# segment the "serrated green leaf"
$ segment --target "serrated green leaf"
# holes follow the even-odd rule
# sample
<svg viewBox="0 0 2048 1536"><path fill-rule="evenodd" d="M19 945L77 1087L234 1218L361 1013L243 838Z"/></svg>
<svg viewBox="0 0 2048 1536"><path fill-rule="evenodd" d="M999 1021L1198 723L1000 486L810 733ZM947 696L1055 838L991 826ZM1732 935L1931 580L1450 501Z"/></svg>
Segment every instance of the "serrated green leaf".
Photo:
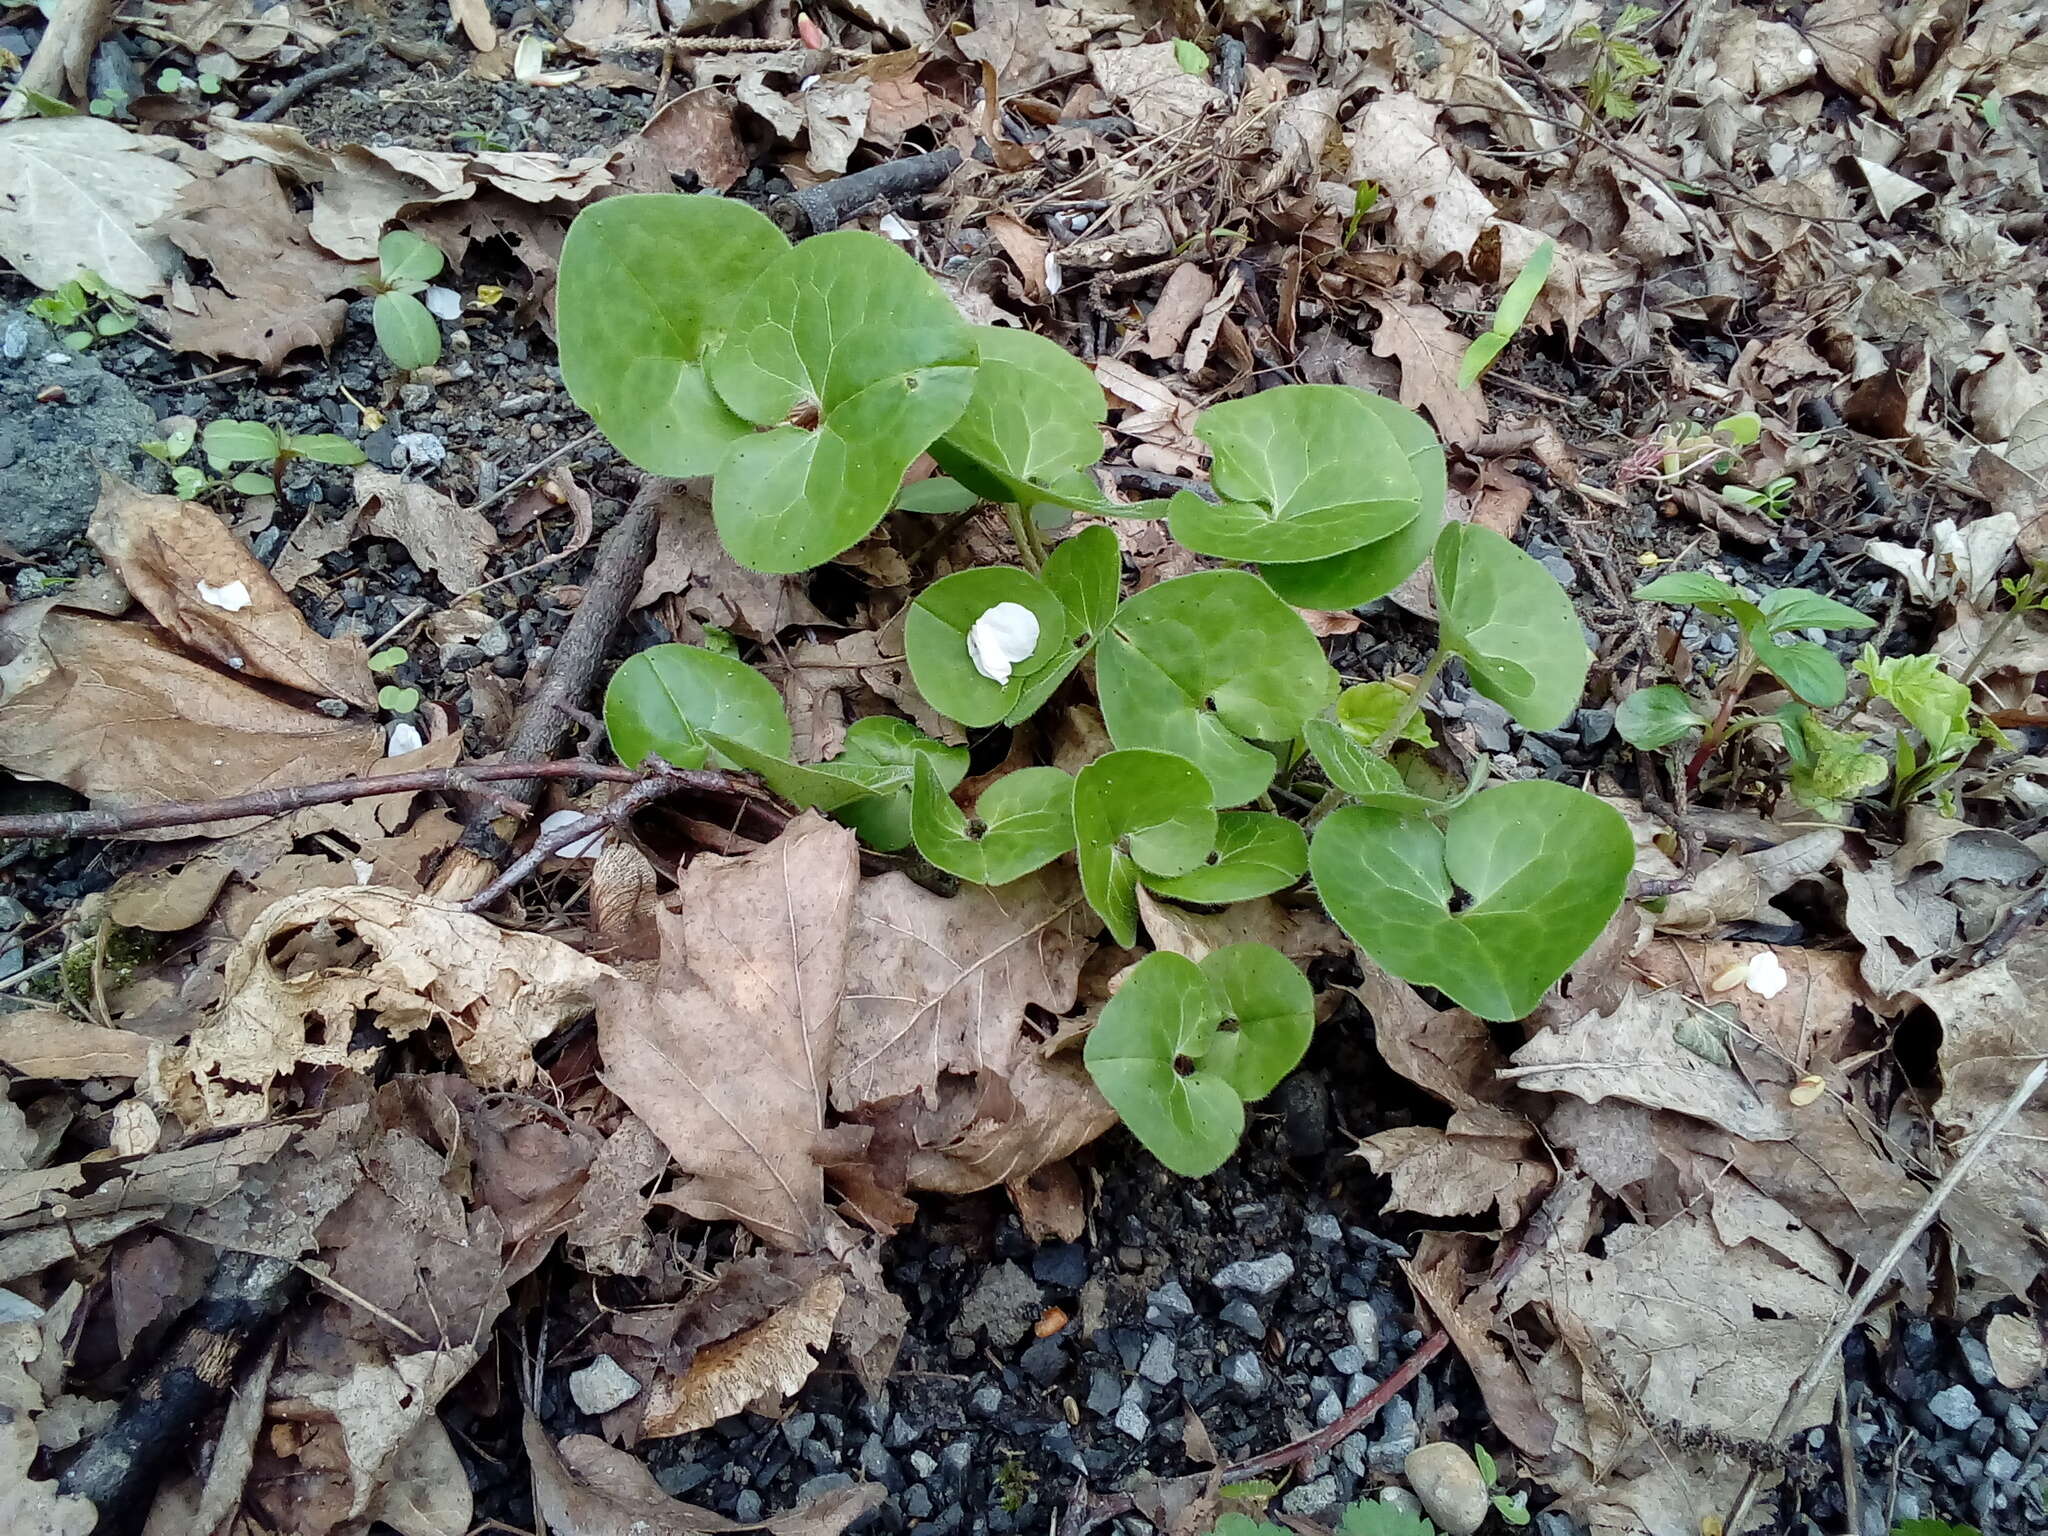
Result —
<svg viewBox="0 0 2048 1536"><path fill-rule="evenodd" d="M443 253L438 247L409 231L395 230L382 236L378 248L380 276L386 283L411 282L424 285L440 274L445 264Z"/></svg>
<svg viewBox="0 0 2048 1536"><path fill-rule="evenodd" d="M1464 660L1477 691L1505 707L1527 730L1554 730L1570 717L1581 696L1592 658L1570 598L1542 565L1496 532L1474 524L1450 523L1439 534L1434 559L1441 643Z"/></svg>
<svg viewBox="0 0 2048 1536"><path fill-rule="evenodd" d="M1969 688L1942 670L1939 658L1931 654L1884 659L1867 643L1855 669L1869 680L1872 693L1889 701L1923 738L1931 760L1943 759L1955 748L1964 747L1976 739L1970 727L1971 695Z"/></svg>
<svg viewBox="0 0 2048 1536"><path fill-rule="evenodd" d="M1207 1176L1229 1158L1242 1135L1245 1102L1263 1097L1300 1061L1314 1030L1314 1001L1307 979L1283 955L1265 944L1247 943L1219 948L1198 964L1176 954L1157 951L1133 967L1089 1034L1083 1054L1091 1077L1136 1137L1168 1168L1187 1177Z"/></svg>
<svg viewBox="0 0 2048 1536"><path fill-rule="evenodd" d="M441 357L442 340L438 322L419 300L406 293L391 291L376 295L372 309L373 327L379 348L396 368L407 371L430 366Z"/></svg>
<svg viewBox="0 0 2048 1536"><path fill-rule="evenodd" d="M222 419L208 423L200 438L202 451L212 469L222 470L241 463L274 461L282 452L283 444L279 434L267 425L257 422Z"/></svg>
<svg viewBox="0 0 2048 1536"><path fill-rule="evenodd" d="M753 430L712 392L702 365L758 276L791 247L770 220L742 202L711 196L649 194L610 197L580 212L563 245L557 288L557 321L563 382L574 400L626 457L643 470L680 477L716 471L728 447Z"/></svg>
<svg viewBox="0 0 2048 1536"><path fill-rule="evenodd" d="M970 728L986 727L1003 720L1034 675L1052 665L1068 648L1068 614L1065 605L1043 582L1017 567L995 566L956 572L927 587L911 606L904 626L905 650L918 692L941 714ZM1000 684L977 668L968 647L969 631L989 610L1006 602L1028 608L1039 622L1039 638L1031 655L1016 663L1008 680Z"/></svg>
<svg viewBox="0 0 2048 1536"><path fill-rule="evenodd" d="M975 388L976 334L924 269L895 243L859 230L842 230L809 239L769 265L741 301L728 333L706 362L707 373L724 404L738 416L768 430L733 443L720 464L713 495L714 518L726 547L741 564L763 572L798 572L829 560L866 536L890 508L909 464L959 419ZM815 431L783 423L804 405L819 411Z"/></svg>
<svg viewBox="0 0 2048 1536"><path fill-rule="evenodd" d="M1447 817L1442 829L1426 818L1363 808L1341 808L1324 821L1312 842L1310 868L1330 916L1383 968L1414 985L1434 986L1483 1019L1510 1020L1524 1017L1594 940L1623 900L1634 857L1633 835L1618 811L1580 790L1539 779L1487 788ZM1460 891L1468 901L1454 912L1451 903Z"/></svg>
<svg viewBox="0 0 2048 1536"><path fill-rule="evenodd" d="M998 886L1019 879L1064 854L1074 846L1073 781L1060 768L1030 766L1004 775L981 794L971 819L951 800L947 787L928 765L919 765L913 791L911 823L919 853L936 867L976 884Z"/></svg>
<svg viewBox="0 0 2048 1536"><path fill-rule="evenodd" d="M1029 507L1042 502L1097 511L1109 503L1086 469L1102 458L1107 401L1091 369L1061 346L1034 333L1008 327L974 327L979 362L966 410L929 449L941 468L984 499Z"/></svg>
<svg viewBox="0 0 2048 1536"><path fill-rule="evenodd" d="M1213 784L1217 805L1236 806L1262 793L1276 769L1274 757L1251 741L1289 741L1299 735L1303 722L1334 701L1339 681L1302 618L1257 577L1243 571L1208 571L1164 581L1126 600L1100 642L1097 680L1106 724L1115 744L1178 753L1196 764Z"/></svg>
<svg viewBox="0 0 2048 1536"><path fill-rule="evenodd" d="M1374 1499L1360 1499L1348 1506L1344 1513L1340 1527L1341 1536L1438 1536L1436 1527L1425 1518Z"/></svg>
<svg viewBox="0 0 2048 1536"><path fill-rule="evenodd" d="M1284 817L1267 812L1231 811L1219 813L1215 847L1198 866L1177 877L1144 875L1140 882L1156 894L1187 902L1219 904L1248 900L1287 888L1300 880L1307 870L1307 838L1300 825Z"/></svg>
<svg viewBox="0 0 2048 1536"><path fill-rule="evenodd" d="M1090 904L1118 942L1127 948L1136 942L1136 887L1141 875L1173 877L1198 865L1216 843L1217 819L1208 781L1194 763L1169 752L1122 748L1103 755L1079 770L1073 784L1073 818L1083 890Z"/></svg>
<svg viewBox="0 0 2048 1536"><path fill-rule="evenodd" d="M1320 560L1390 538L1419 515L1421 492L1406 452L1359 390L1330 385L1288 385L1212 407L1196 418L1194 430L1212 449L1211 483L1224 501L1214 504L1185 491L1171 498L1168 510L1170 532L1186 548L1223 559L1296 563Z"/></svg>
<svg viewBox="0 0 2048 1536"><path fill-rule="evenodd" d="M950 791L966 776L970 753L965 746L941 743L905 720L879 715L859 718L849 728L833 766L854 765L907 769L914 775L920 763L933 774L943 794ZM912 787L907 783L891 792L849 803L838 812L838 819L853 829L867 846L883 852L895 852L911 845L913 838Z"/></svg>
<svg viewBox="0 0 2048 1536"><path fill-rule="evenodd" d="M787 755L793 735L775 686L746 664L695 646L668 643L630 656L614 673L605 692L604 719L613 750L623 764L635 768L652 756L686 769L725 765L710 760L707 733L742 741L765 754Z"/></svg>
<svg viewBox="0 0 2048 1536"><path fill-rule="evenodd" d="M1331 610L1352 609L1392 592L1427 559L1442 524L1447 488L1447 469L1442 444L1421 415L1383 397L1360 391L1361 397L1405 453L1418 488L1418 513L1414 519L1390 537L1320 561L1263 564L1261 573L1280 596L1296 607Z"/></svg>
<svg viewBox="0 0 2048 1536"><path fill-rule="evenodd" d="M285 445L288 451L299 457L316 462L340 466L353 466L367 462L367 455L361 447L344 436L332 433L289 435Z"/></svg>
<svg viewBox="0 0 2048 1536"><path fill-rule="evenodd" d="M1675 685L1663 684L1637 690L1622 701L1615 714L1615 729L1628 744L1644 750L1654 750L1669 745L1706 723L1691 697Z"/></svg>
<svg viewBox="0 0 2048 1536"><path fill-rule="evenodd" d="M1335 715L1337 723L1364 747L1373 747L1394 720L1410 703L1412 691L1394 682L1383 680L1355 685L1344 690L1337 700ZM1408 718L1394 744L1406 741L1426 748L1435 747L1436 741L1419 709Z"/></svg>

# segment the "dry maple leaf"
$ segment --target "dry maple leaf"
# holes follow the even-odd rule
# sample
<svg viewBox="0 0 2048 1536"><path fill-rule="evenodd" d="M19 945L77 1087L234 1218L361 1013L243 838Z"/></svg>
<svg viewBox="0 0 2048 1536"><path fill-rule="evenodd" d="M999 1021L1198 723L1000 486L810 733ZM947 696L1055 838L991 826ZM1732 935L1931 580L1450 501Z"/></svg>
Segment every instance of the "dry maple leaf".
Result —
<svg viewBox="0 0 2048 1536"><path fill-rule="evenodd" d="M604 1082L660 1136L690 1179L675 1196L682 1209L702 1219L739 1219L775 1245L798 1251L812 1246L825 1213L822 1168L817 1158L848 962L847 945L859 875L854 833L807 812L770 845L739 858L700 857L686 868L659 919L663 955L655 982L614 979L598 995L598 1023Z"/></svg>

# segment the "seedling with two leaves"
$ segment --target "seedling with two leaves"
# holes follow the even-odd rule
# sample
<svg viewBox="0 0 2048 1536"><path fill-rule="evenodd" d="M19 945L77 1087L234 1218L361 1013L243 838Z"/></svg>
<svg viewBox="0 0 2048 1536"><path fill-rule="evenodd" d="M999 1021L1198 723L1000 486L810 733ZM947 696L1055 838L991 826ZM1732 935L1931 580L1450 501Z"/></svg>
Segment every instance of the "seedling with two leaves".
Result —
<svg viewBox="0 0 2048 1536"><path fill-rule="evenodd" d="M133 331L140 321L136 302L88 270L27 303L28 311L52 327L65 347L82 353L96 342Z"/></svg>
<svg viewBox="0 0 2048 1536"><path fill-rule="evenodd" d="M398 230L385 233L378 245L378 272L368 285L375 296L371 315L378 346L395 367L409 372L438 362L443 351L439 323L418 297L444 267L443 253L431 243L407 231Z"/></svg>
<svg viewBox="0 0 2048 1536"><path fill-rule="evenodd" d="M227 482L232 489L244 495L274 494L287 466L294 458L338 466L353 466L366 462L366 453L357 445L336 433L294 434L259 422L222 419L208 423L198 440L208 464L218 473L235 471ZM236 469L236 465L267 464L268 472Z"/></svg>

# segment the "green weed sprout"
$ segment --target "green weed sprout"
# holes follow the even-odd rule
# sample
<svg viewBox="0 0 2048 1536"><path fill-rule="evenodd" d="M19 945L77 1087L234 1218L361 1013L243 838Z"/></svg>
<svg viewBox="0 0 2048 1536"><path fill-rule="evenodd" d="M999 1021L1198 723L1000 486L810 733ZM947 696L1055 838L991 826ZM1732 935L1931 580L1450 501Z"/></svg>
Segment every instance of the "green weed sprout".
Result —
<svg viewBox="0 0 2048 1536"><path fill-rule="evenodd" d="M362 448L337 434L290 434L259 422L223 419L209 423L198 438L204 456L215 472L225 472L243 464L265 464L270 471L244 470L234 473L228 483L233 490L246 495L274 494L286 466L295 457L337 466L353 466L367 461Z"/></svg>
<svg viewBox="0 0 2048 1536"><path fill-rule="evenodd" d="M378 345L394 366L408 372L434 364L442 357L442 343L438 322L417 297L444 268L442 251L422 238L403 230L386 233L379 242L379 271L369 285L374 295L372 319Z"/></svg>
<svg viewBox="0 0 2048 1536"><path fill-rule="evenodd" d="M140 323L136 302L90 271L62 283L55 289L28 302L27 310L57 331L62 344L74 351L85 351L97 341L128 333Z"/></svg>
<svg viewBox="0 0 2048 1536"><path fill-rule="evenodd" d="M1555 254L1555 241L1546 239L1534 251L1503 296L1489 329L1469 345L1460 366L1459 388L1469 388L1486 372L1519 331L1547 279Z"/></svg>

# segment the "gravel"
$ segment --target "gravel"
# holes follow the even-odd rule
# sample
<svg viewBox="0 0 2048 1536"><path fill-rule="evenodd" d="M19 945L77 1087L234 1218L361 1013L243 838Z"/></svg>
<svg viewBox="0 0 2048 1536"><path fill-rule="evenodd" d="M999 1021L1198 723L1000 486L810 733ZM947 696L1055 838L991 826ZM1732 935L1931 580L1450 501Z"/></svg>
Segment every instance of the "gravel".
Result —
<svg viewBox="0 0 2048 1536"><path fill-rule="evenodd" d="M1965 1431L1976 1425L1982 1415L1981 1408L1968 1386L1959 1383L1937 1393L1928 1400L1928 1408L1935 1417L1954 1430Z"/></svg>
<svg viewBox="0 0 2048 1536"><path fill-rule="evenodd" d="M1340 1500L1341 1494L1335 1476L1326 1475L1300 1484L1288 1490L1281 1499L1282 1507L1290 1514L1307 1518L1321 1516L1334 1509Z"/></svg>
<svg viewBox="0 0 2048 1536"><path fill-rule="evenodd" d="M1236 1290L1261 1298L1273 1296L1294 1276L1295 1268L1294 1259L1283 1251L1250 1260L1240 1260L1227 1265L1214 1274L1212 1283L1222 1290Z"/></svg>
<svg viewBox="0 0 2048 1536"><path fill-rule="evenodd" d="M1013 1344L1028 1332L1044 1310L1040 1291L1028 1275L1012 1261L989 1268L962 1302L951 1329L956 1338L970 1340L984 1331L990 1344L999 1348Z"/></svg>

